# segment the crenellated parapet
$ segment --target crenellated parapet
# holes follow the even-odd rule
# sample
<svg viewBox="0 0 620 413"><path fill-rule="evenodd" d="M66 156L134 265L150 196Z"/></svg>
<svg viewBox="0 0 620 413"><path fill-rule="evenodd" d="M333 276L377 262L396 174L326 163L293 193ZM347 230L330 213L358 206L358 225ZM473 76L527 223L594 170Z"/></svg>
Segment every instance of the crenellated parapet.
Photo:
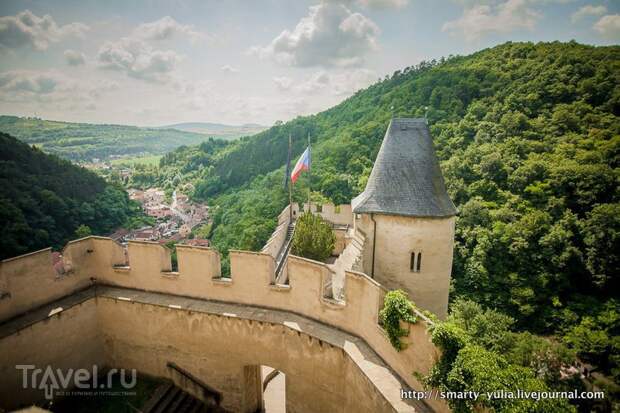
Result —
<svg viewBox="0 0 620 413"><path fill-rule="evenodd" d="M0 268L0 321L8 319L94 284L101 284L223 302L289 311L337 328L362 338L413 388L421 389L423 385L411 374L415 371L427 373L439 353L430 341L427 330L429 321L421 314L418 323L410 325L409 336L404 339L412 344L399 353L392 347L378 321L378 316L386 290L361 272L344 270L344 298L337 301L325 296L325 286L332 282L334 274L326 264L290 255L288 262L288 285L281 285L272 283L275 266L274 256L264 252L230 251L231 277L221 278L220 256L218 252L209 248L177 245L178 271L172 272L170 250L159 244L151 242L129 241L127 250L111 239L99 237L89 237L68 243L61 256L68 271L59 275L53 268L49 249L2 261ZM444 403L431 401L438 410L444 410Z"/></svg>
<svg viewBox="0 0 620 413"><path fill-rule="evenodd" d="M8 319L79 290L89 287L92 283L91 278L98 273L97 266L93 266L94 243L99 237L89 237L68 242L55 263L51 248L49 248L12 258L6 259L0 262L0 321ZM77 264L79 271L74 268Z"/></svg>

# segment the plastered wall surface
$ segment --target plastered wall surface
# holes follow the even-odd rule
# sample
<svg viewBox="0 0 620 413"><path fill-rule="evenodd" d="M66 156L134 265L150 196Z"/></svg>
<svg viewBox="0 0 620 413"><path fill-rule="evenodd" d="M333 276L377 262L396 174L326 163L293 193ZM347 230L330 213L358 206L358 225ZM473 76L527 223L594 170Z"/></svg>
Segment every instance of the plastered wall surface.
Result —
<svg viewBox="0 0 620 413"><path fill-rule="evenodd" d="M374 279L387 289L404 289L418 307L432 312L442 319L447 315L449 289L452 265L455 218L419 218L374 214L373 218L376 223L376 237L372 237L375 227L369 214L362 214L355 224L367 234L363 257L364 273L373 274L372 261L373 239L375 243ZM421 262L420 271L411 270L411 253L421 254Z"/></svg>

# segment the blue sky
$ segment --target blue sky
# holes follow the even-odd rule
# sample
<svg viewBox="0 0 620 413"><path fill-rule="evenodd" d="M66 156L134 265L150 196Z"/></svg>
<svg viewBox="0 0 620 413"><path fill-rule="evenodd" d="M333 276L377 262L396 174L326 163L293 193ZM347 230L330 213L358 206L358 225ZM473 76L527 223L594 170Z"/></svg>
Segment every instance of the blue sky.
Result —
<svg viewBox="0 0 620 413"><path fill-rule="evenodd" d="M454 54L466 54L507 41L567 41L573 39L586 44L607 45L620 43L620 2L605 0L448 0L442 1L420 0L204 0L148 1L126 0L17 1L3 0L0 6L0 113L81 122L156 125L193 121L269 124L326 109L387 74L427 59Z"/></svg>

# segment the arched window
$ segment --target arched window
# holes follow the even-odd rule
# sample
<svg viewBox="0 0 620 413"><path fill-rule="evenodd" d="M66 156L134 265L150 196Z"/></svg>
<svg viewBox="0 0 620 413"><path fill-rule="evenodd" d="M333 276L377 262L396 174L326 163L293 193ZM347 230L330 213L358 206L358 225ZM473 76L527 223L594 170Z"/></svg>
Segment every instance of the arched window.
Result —
<svg viewBox="0 0 620 413"><path fill-rule="evenodd" d="M418 252L416 258L416 253L417 252L413 251L410 256L410 271L413 272L420 272L421 268L421 252Z"/></svg>

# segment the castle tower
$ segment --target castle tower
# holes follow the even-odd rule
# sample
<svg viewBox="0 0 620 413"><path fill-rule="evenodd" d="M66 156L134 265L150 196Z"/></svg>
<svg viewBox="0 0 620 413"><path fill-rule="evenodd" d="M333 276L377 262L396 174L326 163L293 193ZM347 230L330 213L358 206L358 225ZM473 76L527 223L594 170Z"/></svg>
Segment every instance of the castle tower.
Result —
<svg viewBox="0 0 620 413"><path fill-rule="evenodd" d="M364 232L366 240L362 263L364 271L388 289L400 288L408 292L411 299L422 309L431 311L441 318L446 318L452 263L456 208L447 193L428 127L424 119L392 119L386 133L365 190L352 201L355 229Z"/></svg>

